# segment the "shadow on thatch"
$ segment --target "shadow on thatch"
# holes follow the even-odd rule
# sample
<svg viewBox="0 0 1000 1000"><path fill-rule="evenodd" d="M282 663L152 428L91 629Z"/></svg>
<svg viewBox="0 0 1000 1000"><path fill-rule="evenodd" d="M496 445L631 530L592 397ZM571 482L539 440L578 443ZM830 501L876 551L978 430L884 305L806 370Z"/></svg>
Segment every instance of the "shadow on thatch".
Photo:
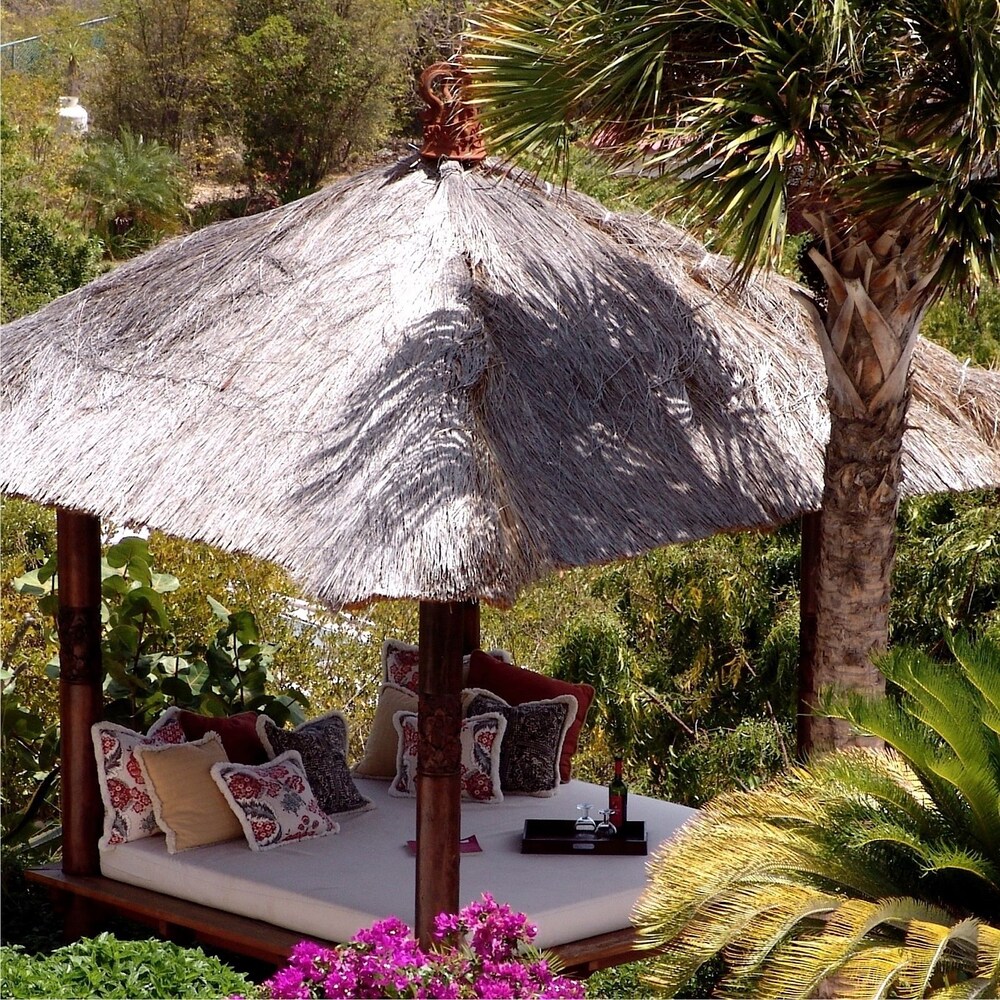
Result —
<svg viewBox="0 0 1000 1000"><path fill-rule="evenodd" d="M736 302L726 296L729 266L676 228L646 218L614 215L587 198L555 191L494 164L470 171L449 160L438 166L413 159L364 173L276 211L209 227L158 248L3 330L4 489L273 558L290 569L311 592L336 604L383 596L512 601L520 587L552 568L605 561L722 530L781 522L818 505L827 421L821 360L805 316L785 281L758 281ZM992 485L1000 480L1000 460L988 424L1000 410L1000 376L964 370L952 357L925 346L919 351L913 424L906 441L904 489L913 492Z"/></svg>

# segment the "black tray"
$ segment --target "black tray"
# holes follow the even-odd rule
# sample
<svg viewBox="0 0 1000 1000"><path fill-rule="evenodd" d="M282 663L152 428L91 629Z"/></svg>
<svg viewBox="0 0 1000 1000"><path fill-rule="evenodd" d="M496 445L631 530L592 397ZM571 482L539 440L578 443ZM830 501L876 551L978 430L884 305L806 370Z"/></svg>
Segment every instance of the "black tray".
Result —
<svg viewBox="0 0 1000 1000"><path fill-rule="evenodd" d="M647 839L644 821L627 821L619 833L610 837L576 831L574 820L525 819L520 853L603 855L647 855Z"/></svg>

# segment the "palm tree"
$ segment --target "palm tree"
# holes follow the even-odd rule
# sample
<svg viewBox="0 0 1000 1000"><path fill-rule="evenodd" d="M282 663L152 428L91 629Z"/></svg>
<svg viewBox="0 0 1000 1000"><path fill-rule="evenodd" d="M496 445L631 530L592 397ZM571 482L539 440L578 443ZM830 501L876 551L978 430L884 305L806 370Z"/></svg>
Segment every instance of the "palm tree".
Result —
<svg viewBox="0 0 1000 1000"><path fill-rule="evenodd" d="M916 650L900 648L878 661L902 693L902 701L850 695L831 701L827 707L863 730L883 738L891 750L850 747L821 756L762 790L724 795L715 800L653 859L649 886L637 906L636 918L644 943L659 950L649 969L649 982L671 994L708 960L719 956L724 971L715 988L717 995L786 998L813 996L824 987L843 998L996 996L1000 983L1000 645L984 639L977 645L953 641L956 663L941 664Z"/></svg>
<svg viewBox="0 0 1000 1000"><path fill-rule="evenodd" d="M159 235L177 230L186 214L187 181L180 158L168 148L155 141L147 141L124 128L116 139L96 139L90 142L72 178L73 185L83 194L95 228L114 256L130 255L156 242Z"/></svg>
<svg viewBox="0 0 1000 1000"><path fill-rule="evenodd" d="M825 462L818 576L816 662L802 679L804 701L812 705L821 686L835 682L876 693L884 685L869 656L888 644L887 617L901 471L901 444L909 400L909 366L923 315L944 288L957 285L975 292L984 277L1000 273L1000 10L995 0L489 0L477 16L466 57L495 145L560 158L583 128L601 148L625 160L639 156L665 168L675 200L689 206L734 249L738 283L757 265L776 262L791 221L812 231L806 259L814 293L810 303L828 374L831 427ZM842 723L816 718L803 735L804 749L852 740Z"/></svg>

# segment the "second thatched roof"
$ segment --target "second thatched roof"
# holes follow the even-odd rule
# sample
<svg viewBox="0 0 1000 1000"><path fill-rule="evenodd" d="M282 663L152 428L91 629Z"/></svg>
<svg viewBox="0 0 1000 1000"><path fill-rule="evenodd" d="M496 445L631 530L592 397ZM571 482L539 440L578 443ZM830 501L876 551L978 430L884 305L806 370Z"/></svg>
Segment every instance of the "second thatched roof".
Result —
<svg viewBox="0 0 1000 1000"><path fill-rule="evenodd" d="M512 602L521 586L555 568L606 561L723 530L779 523L819 506L827 419L821 358L804 311L785 282L757 283L736 306L722 293L729 267L676 228L644 218L613 215L588 199L551 190L494 164L467 171L451 160L437 166L416 158L357 176L270 213L216 225L161 246L2 330L3 490L255 554L284 564L313 595L338 606L381 596ZM921 343L915 363L915 397L905 441L904 490L911 494L1000 484L1000 375L965 367L943 350Z"/></svg>

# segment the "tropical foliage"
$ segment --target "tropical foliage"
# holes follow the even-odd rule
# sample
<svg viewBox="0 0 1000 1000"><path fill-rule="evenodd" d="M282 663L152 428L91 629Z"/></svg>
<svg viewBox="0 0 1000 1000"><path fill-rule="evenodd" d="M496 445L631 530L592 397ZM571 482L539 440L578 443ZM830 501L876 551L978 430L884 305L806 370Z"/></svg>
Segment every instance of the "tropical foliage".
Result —
<svg viewBox="0 0 1000 1000"><path fill-rule="evenodd" d="M248 709L265 711L278 722L302 721L309 700L299 689L277 685L271 672L275 648L263 640L255 615L245 609L233 613L209 595L207 600L215 620L215 634L206 640L200 632L184 641L173 632L166 598L181 587L176 576L156 571L146 540L128 536L107 549L102 561L102 661L105 674L105 717L142 731L170 704L219 717ZM42 678L57 679L60 665L54 654L43 666L39 655L51 649L57 605L57 568L54 554L12 581L12 589L35 604L6 642L1 680L4 758L2 830L6 861L18 852L33 851L56 842L60 834L58 802L58 724L53 707L54 691ZM39 690L49 687L49 701L39 701Z"/></svg>
<svg viewBox="0 0 1000 1000"><path fill-rule="evenodd" d="M113 17L102 27L100 57L96 59L95 85L87 91L86 102L104 133L113 136L126 131L179 153L184 145L205 146L196 139L211 136L223 127L230 96L226 78L225 42L229 28L227 5L213 0L115 0Z"/></svg>
<svg viewBox="0 0 1000 1000"><path fill-rule="evenodd" d="M184 948L169 942L149 940L124 941L108 933L56 949L49 955L33 956L14 946L4 946L0 951L0 994L6 997L31 998L71 997L78 998L190 998L239 994L255 995L255 988L247 976L230 968L219 958L208 956L199 948Z"/></svg>
<svg viewBox="0 0 1000 1000"><path fill-rule="evenodd" d="M0 122L0 153L3 165L3 183L0 187L0 278L3 290L0 318L4 323L35 310L53 298L83 284L99 273L103 247L99 239L89 234L60 207L71 194L65 180L76 144L62 141L45 121L37 121L38 107L26 99L29 108L14 116L8 114L8 90L17 95L23 81L9 82L5 76L5 110Z"/></svg>
<svg viewBox="0 0 1000 1000"><path fill-rule="evenodd" d="M825 984L837 997L966 997L995 995L1000 983L1000 644L953 639L950 643L955 659L942 663L912 648L898 648L878 662L901 696L872 698L853 693L831 695L824 708L862 731L883 738L889 750L849 749L818 757L763 789L720 796L653 860L650 886L635 912L645 943L663 950L651 961L649 983L671 994L702 964L720 955L724 962L716 990L720 996L808 997Z"/></svg>
<svg viewBox="0 0 1000 1000"><path fill-rule="evenodd" d="M597 691L592 721L594 740L606 762L616 749L629 759L631 773L668 798L699 805L718 790L767 778L787 763L789 746L795 747L790 721L794 717L798 644L798 546L794 527L769 535L744 535L673 547L598 572L590 589L598 611L579 605L551 662L552 673L564 679L593 684Z"/></svg>
<svg viewBox="0 0 1000 1000"><path fill-rule="evenodd" d="M187 182L178 159L168 148L153 140L148 141L124 128L116 139L96 139L89 143L81 162L72 176L72 184L84 197L85 207L94 228L114 256L126 256L155 243L160 234L178 231L184 217Z"/></svg>
<svg viewBox="0 0 1000 1000"><path fill-rule="evenodd" d="M233 83L239 96L235 109L251 177L273 188L287 201L314 190L327 173L374 152L396 122L399 102L410 87L404 73L411 29L396 0L350 0L333 5L319 0L236 0L233 22Z"/></svg>
<svg viewBox="0 0 1000 1000"><path fill-rule="evenodd" d="M1000 275L1000 206L997 158L1000 147L1000 37L995 0L877 0L801 0L578 3L494 0L478 10L469 58L480 77L474 90L487 108L495 143L564 160L572 139L581 134L621 159L664 169L673 196L691 207L736 258L739 282L759 263L778 263L791 225L812 233L803 257L814 293L810 305L828 374L831 428L826 457L817 595L816 663L804 674L806 702L813 703L821 685L837 679L871 691L882 687L869 653L887 645L889 597L911 358L924 312L950 283L978 288L986 277ZM843 726L813 722L803 734L806 746L850 739Z"/></svg>

